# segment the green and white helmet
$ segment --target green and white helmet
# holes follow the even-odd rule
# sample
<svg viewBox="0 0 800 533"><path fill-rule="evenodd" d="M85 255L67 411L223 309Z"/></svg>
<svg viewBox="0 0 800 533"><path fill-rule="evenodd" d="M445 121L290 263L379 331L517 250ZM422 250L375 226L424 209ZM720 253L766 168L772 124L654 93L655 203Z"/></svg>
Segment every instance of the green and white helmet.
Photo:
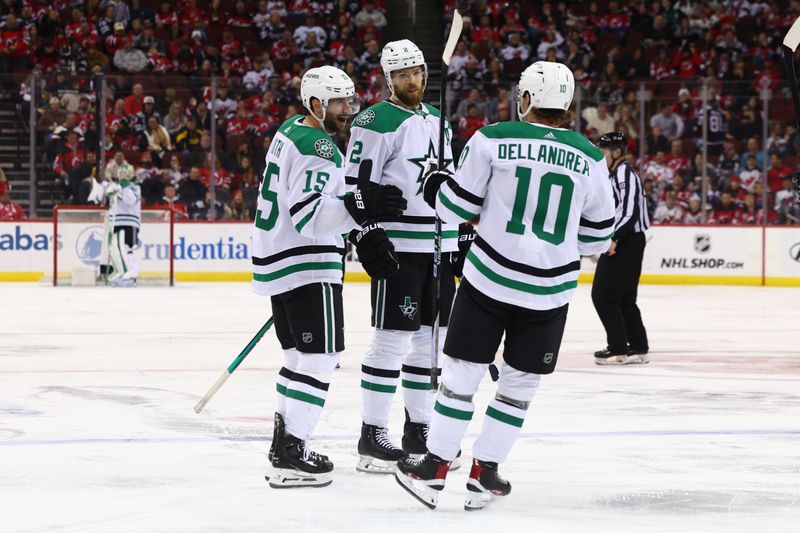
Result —
<svg viewBox="0 0 800 533"><path fill-rule="evenodd" d="M300 89L303 106L320 122L325 120L330 99L346 98L353 114L359 112L360 106L353 82L345 72L333 66L323 66L310 69L303 76ZM323 111L322 117L317 117L312 110L311 98L316 98L320 101Z"/></svg>
<svg viewBox="0 0 800 533"><path fill-rule="evenodd" d="M557 109L567 111L572 101L575 85L573 73L566 65L560 63L544 61L537 61L523 71L520 78L517 95L517 109L521 120L534 108L541 109ZM530 94L531 99L527 109L521 110L521 103L522 97L526 92Z"/></svg>
<svg viewBox="0 0 800 533"><path fill-rule="evenodd" d="M386 44L383 49L380 62L390 91L394 94L391 73L395 71L415 66L420 66L424 69L423 85L423 89L427 83L428 72L423 53L416 44L406 38L398 41L393 41Z"/></svg>

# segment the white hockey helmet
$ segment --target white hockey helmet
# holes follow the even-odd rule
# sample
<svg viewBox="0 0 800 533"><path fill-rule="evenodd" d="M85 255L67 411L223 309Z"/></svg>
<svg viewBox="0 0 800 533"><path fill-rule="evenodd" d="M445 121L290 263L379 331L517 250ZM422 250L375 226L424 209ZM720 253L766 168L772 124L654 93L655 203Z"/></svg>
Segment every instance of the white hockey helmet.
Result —
<svg viewBox="0 0 800 533"><path fill-rule="evenodd" d="M537 61L523 71L520 77L517 95L517 109L521 121L533 108L542 109L556 109L566 111L570 106L574 93L575 83L572 71L565 65L560 63L544 61ZM530 102L527 109L521 110L522 96L527 92L530 96Z"/></svg>
<svg viewBox="0 0 800 533"><path fill-rule="evenodd" d="M303 76L300 89L302 102L305 108L317 119L321 122L325 120L330 99L346 99L352 110L352 114L356 114L359 110L360 106L353 82L345 72L333 66L323 66L310 69ZM320 101L323 111L322 117L318 117L314 114L311 103L311 98L316 98Z"/></svg>
<svg viewBox="0 0 800 533"><path fill-rule="evenodd" d="M416 66L421 66L424 72L423 77L423 90L427 83L428 72L423 53L416 44L406 38L398 41L393 41L386 44L382 51L380 63L389 88L392 94L394 94L394 89L392 81L391 73L398 70Z"/></svg>

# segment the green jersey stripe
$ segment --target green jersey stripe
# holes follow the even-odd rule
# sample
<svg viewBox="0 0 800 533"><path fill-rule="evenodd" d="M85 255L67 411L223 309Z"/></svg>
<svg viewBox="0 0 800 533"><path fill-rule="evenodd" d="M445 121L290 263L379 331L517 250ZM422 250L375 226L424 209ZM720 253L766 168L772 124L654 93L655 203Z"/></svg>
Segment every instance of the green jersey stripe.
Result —
<svg viewBox="0 0 800 533"><path fill-rule="evenodd" d="M498 284L511 289L538 295L548 295L562 292L577 288L577 280L568 281L558 285L550 286L538 286L507 278L496 273L480 261L471 249L467 255L467 260L469 260L481 274L490 280Z"/></svg>
<svg viewBox="0 0 800 533"><path fill-rule="evenodd" d="M608 240L612 238L613 234L612 233L605 236L597 237L579 234L577 239L581 242L589 243L594 242L598 242Z"/></svg>
<svg viewBox="0 0 800 533"><path fill-rule="evenodd" d="M522 427L524 420L523 418L516 417L500 411L490 406L488 406L486 411L486 415L499 421L510 425L518 427Z"/></svg>
<svg viewBox="0 0 800 533"><path fill-rule="evenodd" d="M462 420L468 421L472 419L474 412L461 410L446 406L442 404L438 401L436 401L434 408L435 411L447 417Z"/></svg>
<svg viewBox="0 0 800 533"><path fill-rule="evenodd" d="M253 281L268 282L302 271L319 270L342 270L344 265L340 262L309 262L289 266L268 274L253 273Z"/></svg>
<svg viewBox="0 0 800 533"><path fill-rule="evenodd" d="M376 392L389 393L391 394L395 393L397 388L396 385L387 385L372 383L361 379L361 388L372 391Z"/></svg>
<svg viewBox="0 0 800 533"><path fill-rule="evenodd" d="M276 389L278 393L285 396L286 394L287 387L278 383L276 383Z"/></svg>
<svg viewBox="0 0 800 533"><path fill-rule="evenodd" d="M314 205L313 209L299 222L295 225L295 229L296 229L298 233L301 232L302 228L310 221L314 214L317 208L319 207L321 200L317 200L317 201Z"/></svg>
<svg viewBox="0 0 800 533"><path fill-rule="evenodd" d="M444 193L440 189L438 196L439 200L444 206L464 220L468 221L477 218L478 214L476 213L472 213L450 201Z"/></svg>

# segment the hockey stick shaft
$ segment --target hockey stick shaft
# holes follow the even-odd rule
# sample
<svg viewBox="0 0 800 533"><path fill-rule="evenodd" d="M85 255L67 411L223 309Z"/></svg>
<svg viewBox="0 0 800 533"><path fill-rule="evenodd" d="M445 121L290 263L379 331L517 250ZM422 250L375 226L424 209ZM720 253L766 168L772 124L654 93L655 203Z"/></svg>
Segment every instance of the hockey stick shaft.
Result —
<svg viewBox="0 0 800 533"><path fill-rule="evenodd" d="M441 305L441 272L442 250L442 223L440 217L436 214L435 221L434 256L433 273L435 286L434 301L434 322L432 330L431 363L431 391L435 393L438 389L439 363L438 361ZM455 10L449 34L442 55L442 62L439 111L440 111L439 124L438 154L437 169L444 170L445 135L446 131L445 127L447 76L447 72L454 50L462 31L463 21L459 11Z"/></svg>
<svg viewBox="0 0 800 533"><path fill-rule="evenodd" d="M199 414L210 400L255 347L273 324L274 318L270 317L267 321L250 341L241 352L227 368L206 393L198 402L194 407L194 411Z"/></svg>

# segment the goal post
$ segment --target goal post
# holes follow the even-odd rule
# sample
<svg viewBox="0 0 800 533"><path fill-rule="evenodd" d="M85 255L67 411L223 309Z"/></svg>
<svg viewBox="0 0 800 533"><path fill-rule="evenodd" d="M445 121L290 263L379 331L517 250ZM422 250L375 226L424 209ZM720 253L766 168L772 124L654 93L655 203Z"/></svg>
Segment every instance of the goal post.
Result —
<svg viewBox="0 0 800 533"><path fill-rule="evenodd" d="M109 211L107 207L97 206L65 206L54 207L53 224L53 253L52 280L53 286L66 285L89 285L102 284L101 266L106 265L108 258ZM165 208L141 208L142 218L138 242L133 251L139 267L138 285L174 285L174 212Z"/></svg>

